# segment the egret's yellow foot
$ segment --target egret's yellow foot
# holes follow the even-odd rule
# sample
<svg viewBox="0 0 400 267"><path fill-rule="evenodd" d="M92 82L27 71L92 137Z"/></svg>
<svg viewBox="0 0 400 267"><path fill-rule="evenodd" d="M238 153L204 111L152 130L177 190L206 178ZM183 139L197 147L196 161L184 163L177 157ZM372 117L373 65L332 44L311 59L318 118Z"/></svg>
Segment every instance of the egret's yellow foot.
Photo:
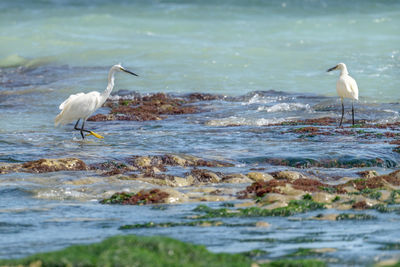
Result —
<svg viewBox="0 0 400 267"><path fill-rule="evenodd" d="M96 138L103 139L104 137L92 131L89 132L91 133L87 134L87 136L92 135L96 137Z"/></svg>

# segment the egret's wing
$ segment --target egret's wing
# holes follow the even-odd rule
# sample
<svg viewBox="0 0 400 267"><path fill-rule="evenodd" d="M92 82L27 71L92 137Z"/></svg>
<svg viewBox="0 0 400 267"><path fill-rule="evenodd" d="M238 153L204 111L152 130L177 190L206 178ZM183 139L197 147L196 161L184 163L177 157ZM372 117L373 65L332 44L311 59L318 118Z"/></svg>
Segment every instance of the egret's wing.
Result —
<svg viewBox="0 0 400 267"><path fill-rule="evenodd" d="M99 98L100 94L97 92L90 92L90 93L78 95L74 98L70 100L66 103L64 107L66 111L74 117L79 118L85 118L91 115L97 108L99 102Z"/></svg>
<svg viewBox="0 0 400 267"><path fill-rule="evenodd" d="M348 87L348 89L350 92L350 93L354 98L354 99L358 100L358 87L356 82L351 76L347 76L346 78Z"/></svg>
<svg viewBox="0 0 400 267"><path fill-rule="evenodd" d="M60 104L59 109L62 110L63 110L65 106L67 106L69 102L71 102L78 97L85 95L85 93L77 93L79 94L74 94L69 96L68 99L67 99L63 102Z"/></svg>

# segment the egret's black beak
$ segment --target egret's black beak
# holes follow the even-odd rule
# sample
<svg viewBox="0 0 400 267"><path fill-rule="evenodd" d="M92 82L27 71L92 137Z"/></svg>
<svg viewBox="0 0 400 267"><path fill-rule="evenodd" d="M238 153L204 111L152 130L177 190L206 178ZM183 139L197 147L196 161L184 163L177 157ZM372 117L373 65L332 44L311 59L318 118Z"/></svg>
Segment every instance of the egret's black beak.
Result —
<svg viewBox="0 0 400 267"><path fill-rule="evenodd" d="M337 68L337 64L336 66L329 69L326 71L329 72L335 70Z"/></svg>
<svg viewBox="0 0 400 267"><path fill-rule="evenodd" d="M125 72L135 76L140 76L130 71L123 68L120 69Z"/></svg>

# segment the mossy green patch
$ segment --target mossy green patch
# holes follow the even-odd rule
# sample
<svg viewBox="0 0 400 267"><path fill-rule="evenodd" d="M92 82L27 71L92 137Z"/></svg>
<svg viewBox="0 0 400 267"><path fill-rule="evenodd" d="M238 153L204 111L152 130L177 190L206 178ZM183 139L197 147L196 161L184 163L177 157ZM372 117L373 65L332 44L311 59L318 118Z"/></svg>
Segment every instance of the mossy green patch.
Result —
<svg viewBox="0 0 400 267"><path fill-rule="evenodd" d="M192 226L194 227L196 226L205 227L218 226L235 227L252 226L256 226L256 224L254 223L229 224L221 221L209 221L201 220L199 221L182 222L178 223L170 222L161 223L147 222L149 223L140 224L124 225L119 228L121 230L131 229L144 228L166 227Z"/></svg>
<svg viewBox="0 0 400 267"><path fill-rule="evenodd" d="M290 257L302 257L315 255L320 253L315 252L315 250L310 248L298 248L297 250L285 256Z"/></svg>
<svg viewBox="0 0 400 267"><path fill-rule="evenodd" d="M389 198L386 202L389 204L395 204L398 197L399 195L400 197L400 190L393 190L391 193L391 194Z"/></svg>
<svg viewBox="0 0 400 267"><path fill-rule="evenodd" d="M388 243L384 244L381 248L380 246L379 250L400 250L400 243Z"/></svg>
<svg viewBox="0 0 400 267"><path fill-rule="evenodd" d="M130 236L117 236L109 238L99 243L88 245L80 245L72 246L62 250L53 252L36 254L22 259L10 260L0 260L0 265L16 266L17 265L28 266L32 263L41 261L41 266L189 266L250 266L251 262L250 258L240 254L217 253L215 254L210 252L203 246L190 244L165 237L141 237L129 235Z"/></svg>
<svg viewBox="0 0 400 267"><path fill-rule="evenodd" d="M328 193L332 194L337 193L337 188L335 187L319 187L320 189Z"/></svg>
<svg viewBox="0 0 400 267"><path fill-rule="evenodd" d="M277 260L267 263L259 265L262 267L322 267L326 266L326 263L320 260L312 259L295 259L291 260L287 259L283 259L281 260Z"/></svg>
<svg viewBox="0 0 400 267"><path fill-rule="evenodd" d="M148 191L142 190L137 193L120 192L113 194L110 198L104 199L99 202L102 204L112 204L135 205L141 205L150 204L163 203L165 199L170 195L162 190L155 188L157 189L146 190Z"/></svg>
<svg viewBox="0 0 400 267"><path fill-rule="evenodd" d="M228 209L226 208L214 209L205 205L200 205L193 210L199 212L205 213L204 215L197 217L200 219L216 218L231 217L254 217L277 216L290 216L299 213L303 213L309 211L321 209L325 208L324 204L322 203L315 202L311 200L293 200L288 203L288 206L284 207L276 208L271 210L265 209L258 207L254 207L239 209Z"/></svg>

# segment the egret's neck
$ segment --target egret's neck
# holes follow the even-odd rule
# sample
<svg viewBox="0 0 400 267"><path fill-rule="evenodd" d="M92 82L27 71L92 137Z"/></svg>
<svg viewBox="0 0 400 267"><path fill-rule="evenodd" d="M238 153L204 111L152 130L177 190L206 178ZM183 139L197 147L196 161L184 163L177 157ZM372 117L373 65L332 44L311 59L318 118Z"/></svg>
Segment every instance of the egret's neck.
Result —
<svg viewBox="0 0 400 267"><path fill-rule="evenodd" d="M113 89L114 85L114 78L115 70L113 69L111 69L108 75L108 84L106 90L101 94L102 100L101 98L103 104L106 101L110 94Z"/></svg>
<svg viewBox="0 0 400 267"><path fill-rule="evenodd" d="M344 67L341 69L341 71L340 75L349 75L348 71L346 66L342 66Z"/></svg>

